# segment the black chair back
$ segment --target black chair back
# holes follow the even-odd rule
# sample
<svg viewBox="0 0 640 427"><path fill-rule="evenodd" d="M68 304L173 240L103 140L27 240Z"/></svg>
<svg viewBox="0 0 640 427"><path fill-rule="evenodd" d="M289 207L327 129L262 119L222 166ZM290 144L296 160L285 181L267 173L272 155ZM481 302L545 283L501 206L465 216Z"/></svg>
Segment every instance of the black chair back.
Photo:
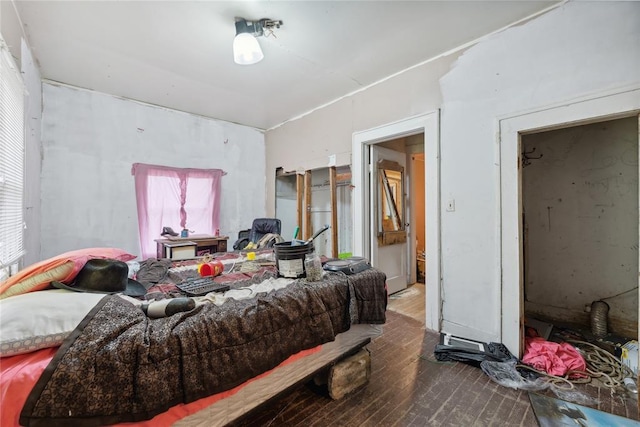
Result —
<svg viewBox="0 0 640 427"><path fill-rule="evenodd" d="M249 236L249 240L254 243L256 243L265 235L271 233L281 235L281 220L276 218L256 218L253 222L250 232Z"/></svg>

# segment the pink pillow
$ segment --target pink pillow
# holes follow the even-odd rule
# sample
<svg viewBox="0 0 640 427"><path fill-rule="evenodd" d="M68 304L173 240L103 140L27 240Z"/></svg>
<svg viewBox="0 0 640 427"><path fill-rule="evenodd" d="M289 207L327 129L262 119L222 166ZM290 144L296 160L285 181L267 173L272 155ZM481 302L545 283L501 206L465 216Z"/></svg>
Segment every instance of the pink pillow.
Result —
<svg viewBox="0 0 640 427"><path fill-rule="evenodd" d="M23 269L0 284L0 299L6 298L11 296L44 289L48 287L51 281L59 281L69 284L89 259L101 258L104 259L114 259L126 262L137 257L118 248L87 248L64 253L31 265Z"/></svg>

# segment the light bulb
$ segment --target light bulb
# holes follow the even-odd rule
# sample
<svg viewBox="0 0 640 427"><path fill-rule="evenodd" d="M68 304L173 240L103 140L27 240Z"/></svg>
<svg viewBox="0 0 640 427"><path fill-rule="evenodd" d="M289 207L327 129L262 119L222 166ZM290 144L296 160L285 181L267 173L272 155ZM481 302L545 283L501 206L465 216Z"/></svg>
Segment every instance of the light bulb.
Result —
<svg viewBox="0 0 640 427"><path fill-rule="evenodd" d="M264 57L263 53L257 40L254 36L248 33L239 33L234 39L233 46L234 60L237 64L246 65L254 64L262 60Z"/></svg>

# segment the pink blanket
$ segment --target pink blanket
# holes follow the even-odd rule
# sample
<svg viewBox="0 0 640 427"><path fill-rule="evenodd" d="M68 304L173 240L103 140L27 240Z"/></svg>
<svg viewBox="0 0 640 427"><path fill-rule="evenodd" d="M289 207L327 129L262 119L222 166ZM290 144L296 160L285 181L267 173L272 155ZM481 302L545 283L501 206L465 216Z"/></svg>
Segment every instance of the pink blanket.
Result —
<svg viewBox="0 0 640 427"><path fill-rule="evenodd" d="M586 362L582 356L575 347L565 342L559 343L547 341L540 337L526 337L525 352L522 362L533 367L538 370L557 376L563 376L570 371L584 371L586 368Z"/></svg>

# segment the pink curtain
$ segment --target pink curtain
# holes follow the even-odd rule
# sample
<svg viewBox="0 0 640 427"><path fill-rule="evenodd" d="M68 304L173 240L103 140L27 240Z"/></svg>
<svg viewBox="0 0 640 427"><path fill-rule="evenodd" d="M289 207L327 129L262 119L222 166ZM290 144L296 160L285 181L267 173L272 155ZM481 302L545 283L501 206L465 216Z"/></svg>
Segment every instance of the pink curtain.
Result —
<svg viewBox="0 0 640 427"><path fill-rule="evenodd" d="M219 221L221 186L221 178L225 173L219 169L203 169L181 168L135 163L132 167L132 175L134 175L138 217L141 259L156 257L156 244L153 239L159 239L163 227L168 226L178 233L186 227L191 233L212 235L215 229L219 228Z"/></svg>

